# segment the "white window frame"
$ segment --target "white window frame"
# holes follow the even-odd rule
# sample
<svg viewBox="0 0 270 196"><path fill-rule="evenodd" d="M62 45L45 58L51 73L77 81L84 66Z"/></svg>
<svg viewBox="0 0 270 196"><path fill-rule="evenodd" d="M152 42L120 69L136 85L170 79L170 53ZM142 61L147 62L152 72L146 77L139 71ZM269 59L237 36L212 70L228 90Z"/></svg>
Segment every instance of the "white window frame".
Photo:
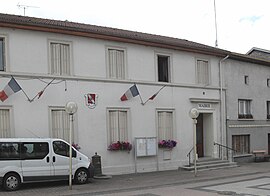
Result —
<svg viewBox="0 0 270 196"><path fill-rule="evenodd" d="M207 86L211 84L211 70L210 61L208 59L196 58L196 64L195 68L196 74L196 83L198 84ZM199 61L206 62L207 62L207 76L204 76L202 77L201 73L202 74L199 68L199 66L198 62L201 62Z"/></svg>
<svg viewBox="0 0 270 196"><path fill-rule="evenodd" d="M8 39L6 35L4 35L0 34L0 38L4 40L3 54L2 54L3 56L4 70L0 70L0 72L5 72L9 71L8 66L8 60L7 56L8 58L8 54L7 50L8 52L8 46L7 48L8 44Z"/></svg>
<svg viewBox="0 0 270 196"><path fill-rule="evenodd" d="M127 73L128 73L127 68L128 67L127 64L127 49L123 47L106 46L105 51L106 49L106 57L107 73L107 78L120 80L124 80L128 78ZM122 73L124 75L120 75L116 74L114 77L111 73L110 56L109 50L123 51L124 55L123 53L123 69L124 69Z"/></svg>
<svg viewBox="0 0 270 196"><path fill-rule="evenodd" d="M156 81L158 82L162 82L164 81L159 81L159 75L158 62L158 58L159 56L164 57L168 57L168 81L164 83L171 83L172 81L172 71L173 73L172 66L172 54L164 52L155 52L155 61L156 77Z"/></svg>
<svg viewBox="0 0 270 196"><path fill-rule="evenodd" d="M251 107L252 100L248 99L238 99L238 118L241 119L253 119Z"/></svg>
<svg viewBox="0 0 270 196"><path fill-rule="evenodd" d="M69 76L73 75L73 51L72 42L66 41L52 40L48 40L48 47L49 69L49 74L63 76ZM68 72L64 73L62 71L54 73L52 72L54 72L52 68L53 64L52 63L52 56L51 51L52 53L51 44L52 44L69 45L69 74ZM60 66L62 69L62 62Z"/></svg>
<svg viewBox="0 0 270 196"><path fill-rule="evenodd" d="M9 123L8 121L9 125L8 124L10 131L10 132L8 136L6 137L12 137L16 136L14 134L14 130L13 115L13 108L10 106L2 106L1 105L0 110L8 110L9 112ZM2 126L3 126L2 122L0 120L0 129L2 129L1 125ZM1 138L2 136L2 132L0 136Z"/></svg>
<svg viewBox="0 0 270 196"><path fill-rule="evenodd" d="M50 130L49 135L52 139L54 137L53 128L53 117L52 112L55 110L63 110L61 111L65 112L65 106L49 106L49 123ZM72 138L72 142L76 143L77 145L78 141L78 126L77 122L78 122L76 112L73 116L73 126L72 130L73 130ZM66 121L67 129L67 135L63 137L59 137L57 138L63 139L68 142L69 142L69 138L70 124L70 119L68 114L67 113L68 117L67 122Z"/></svg>
<svg viewBox="0 0 270 196"><path fill-rule="evenodd" d="M157 137L159 141L162 140L176 140L176 134L175 117L175 110L173 109L156 109L156 125L157 133ZM163 112L170 113L172 114L172 116L171 133L167 133L167 135L165 132L161 133L162 130L160 130L159 114ZM169 122L164 123L166 124Z"/></svg>
<svg viewBox="0 0 270 196"><path fill-rule="evenodd" d="M132 142L131 140L132 136L131 138L130 120L130 109L128 108L107 108L107 144L110 145L110 144L118 141L123 142L122 140L126 140L126 142ZM119 112L126 112L127 115L126 120L127 120L126 125L127 129L125 133L126 135L127 136L123 139L119 138L119 134L118 133L118 138L114 139L113 138L110 125L110 112L114 112L112 111ZM117 125L119 127L119 121ZM118 130L119 133L119 128Z"/></svg>

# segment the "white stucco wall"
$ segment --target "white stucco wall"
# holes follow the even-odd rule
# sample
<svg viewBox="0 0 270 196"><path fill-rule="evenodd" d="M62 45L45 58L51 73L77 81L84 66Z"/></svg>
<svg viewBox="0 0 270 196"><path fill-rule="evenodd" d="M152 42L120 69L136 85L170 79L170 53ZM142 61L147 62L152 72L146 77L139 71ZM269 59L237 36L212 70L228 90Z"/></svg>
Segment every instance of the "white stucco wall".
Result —
<svg viewBox="0 0 270 196"><path fill-rule="evenodd" d="M215 57L184 52L108 41L73 36L13 29L0 28L0 35L7 35L7 46L8 72L1 74L0 83L0 89L4 88L10 78L9 73L14 76L18 82L31 99L47 85L38 79L50 82L51 78L45 78L49 72L49 64L48 45L49 41L62 41L71 43L72 47L73 77L64 78L66 83L59 78L54 81L60 83L50 85L41 97L30 103L21 91L13 95L4 102L0 103L0 107L8 106L13 110L12 123L14 137L32 137L36 135L40 137L50 137L50 123L49 108L56 106L64 106L70 99L78 104L78 111L75 116L75 138L81 147L81 151L91 158L96 152L102 157L103 171L111 174L130 173L135 171L134 147L130 153L124 152L112 152L107 150L107 119L106 112L108 108L129 108L129 137L134 146L134 137L157 137L156 114L157 109L169 109L174 111L175 140L179 142L175 148L169 152L159 149L158 158L154 157L138 158L137 165L139 172L157 170L157 161L160 170L173 169L188 163L187 154L193 145L192 121L188 115L189 110L193 107L197 107L197 102L190 102L191 97L200 100L219 100L219 80L218 59ZM159 90L163 84L157 83L155 53L167 54L171 56L172 81L163 89L153 101L149 101L146 105L141 105L139 97L121 103L120 98L135 81L144 101ZM123 81L108 80L106 70L106 47L118 47L126 49L127 73L127 79ZM195 84L195 63L198 58L206 59L210 62L211 78L211 85L204 87ZM220 138L220 127L219 102L212 104L213 122L207 121L208 127L212 127L213 139L218 142ZM89 109L85 104L84 95L88 93L98 93L98 103L95 109ZM164 156L171 158L164 161Z"/></svg>

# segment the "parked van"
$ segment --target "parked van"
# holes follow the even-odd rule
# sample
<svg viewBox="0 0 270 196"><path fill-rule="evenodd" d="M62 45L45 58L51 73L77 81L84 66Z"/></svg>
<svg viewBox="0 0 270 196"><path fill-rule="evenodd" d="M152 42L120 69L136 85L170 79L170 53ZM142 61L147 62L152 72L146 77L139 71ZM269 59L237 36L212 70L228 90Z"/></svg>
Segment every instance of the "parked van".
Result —
<svg viewBox="0 0 270 196"><path fill-rule="evenodd" d="M20 187L21 183L44 181L67 180L69 179L69 144L63 140L59 139L21 138L0 138L0 182L4 189L10 191L16 190ZM87 183L88 179L89 178L93 177L94 169L89 158L72 147L72 174L74 182L80 184Z"/></svg>

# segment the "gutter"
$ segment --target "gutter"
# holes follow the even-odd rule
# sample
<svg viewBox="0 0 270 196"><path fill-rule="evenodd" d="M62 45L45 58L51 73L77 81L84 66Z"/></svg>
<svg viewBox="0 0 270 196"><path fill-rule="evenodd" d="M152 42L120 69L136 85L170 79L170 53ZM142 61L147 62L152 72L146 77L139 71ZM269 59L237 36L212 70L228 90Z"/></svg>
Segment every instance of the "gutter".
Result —
<svg viewBox="0 0 270 196"><path fill-rule="evenodd" d="M224 91L223 82L223 70L222 63L230 57L228 54L227 56L220 60L219 63L219 72L220 94L220 116L221 132L220 138L221 144L225 145L224 144L223 141L226 142L226 146L227 144L227 136L228 135L224 134L224 118L226 114L225 110L226 102L226 96L223 96L223 89ZM225 140L224 137L224 136L226 136Z"/></svg>

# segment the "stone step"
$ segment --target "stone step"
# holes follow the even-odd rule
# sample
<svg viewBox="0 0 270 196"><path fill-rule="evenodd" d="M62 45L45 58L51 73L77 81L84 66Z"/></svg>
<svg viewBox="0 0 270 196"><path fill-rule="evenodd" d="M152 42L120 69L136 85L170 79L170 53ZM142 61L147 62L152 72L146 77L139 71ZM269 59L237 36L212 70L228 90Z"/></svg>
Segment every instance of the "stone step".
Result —
<svg viewBox="0 0 270 196"><path fill-rule="evenodd" d="M236 167L238 166L236 162L229 162L228 160L214 159L199 159L197 162L196 166L197 170L201 170L199 171L205 170L209 170L225 168L229 168ZM184 166L180 168L188 171L192 171L194 170L194 166L193 163L189 166Z"/></svg>

